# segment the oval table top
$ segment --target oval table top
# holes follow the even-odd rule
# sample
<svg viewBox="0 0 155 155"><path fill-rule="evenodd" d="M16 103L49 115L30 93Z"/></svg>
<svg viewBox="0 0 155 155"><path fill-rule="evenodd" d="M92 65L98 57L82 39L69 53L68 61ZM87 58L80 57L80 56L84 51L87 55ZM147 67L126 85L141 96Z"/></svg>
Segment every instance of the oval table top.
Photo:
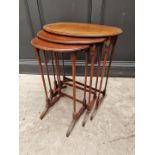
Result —
<svg viewBox="0 0 155 155"><path fill-rule="evenodd" d="M88 38L72 37L59 35L46 32L46 31L41 30L41 32L40 30L37 34L38 38L51 42L66 44L88 44L101 43L105 41L105 38Z"/></svg>
<svg viewBox="0 0 155 155"><path fill-rule="evenodd" d="M89 45L67 45L55 43L50 42L46 41L43 40L36 37L31 40L31 44L36 48L48 51L59 52L68 52L77 51L89 48Z"/></svg>
<svg viewBox="0 0 155 155"><path fill-rule="evenodd" d="M62 23L56 23L48 24L44 26L43 27L44 30L48 32L50 32L56 34L69 36L76 37L100 37L115 36L121 34L123 32L122 29L116 27L103 25L92 24L80 23L64 22L60 22Z"/></svg>

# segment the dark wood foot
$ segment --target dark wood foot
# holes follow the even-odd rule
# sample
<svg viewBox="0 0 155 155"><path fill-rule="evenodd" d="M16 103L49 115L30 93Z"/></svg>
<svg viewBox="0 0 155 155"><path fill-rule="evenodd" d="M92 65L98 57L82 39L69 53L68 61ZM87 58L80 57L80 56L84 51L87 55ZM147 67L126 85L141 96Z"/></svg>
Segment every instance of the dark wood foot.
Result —
<svg viewBox="0 0 155 155"><path fill-rule="evenodd" d="M103 96L106 96L106 90L103 90Z"/></svg>
<svg viewBox="0 0 155 155"><path fill-rule="evenodd" d="M73 129L75 125L79 119L80 117L84 112L86 108L84 105L83 107L81 107L78 113L74 114L73 115L73 119L66 134L66 137L70 137L69 136Z"/></svg>
<svg viewBox="0 0 155 155"><path fill-rule="evenodd" d="M66 137L70 137L69 136L73 129L75 125L77 120L73 119L66 134Z"/></svg>
<svg viewBox="0 0 155 155"><path fill-rule="evenodd" d="M91 115L90 120L94 120L93 119L96 115L97 111L101 105L103 100L106 96L106 93L104 97L104 94L99 101L96 101L96 105ZM97 104L97 102L98 102L98 103Z"/></svg>
<svg viewBox="0 0 155 155"><path fill-rule="evenodd" d="M94 95L94 97L92 101L87 105L87 110L84 117L82 124L83 128L84 127L89 117L89 115L95 103L96 99L96 95Z"/></svg>
<svg viewBox="0 0 155 155"><path fill-rule="evenodd" d="M90 120L94 120L93 119L95 116L97 112L98 108L99 107L95 107L94 111L93 111L91 116L90 119Z"/></svg>
<svg viewBox="0 0 155 155"><path fill-rule="evenodd" d="M41 121L47 113L49 108L50 108L50 102L51 100L47 98L46 101L46 105L44 110L40 116Z"/></svg>
<svg viewBox="0 0 155 155"><path fill-rule="evenodd" d="M84 127L89 117L89 115L90 111L87 110L85 114L84 118L82 122L82 126Z"/></svg>
<svg viewBox="0 0 155 155"><path fill-rule="evenodd" d="M45 108L41 115L40 116L41 121L47 113L49 109L49 107L45 107Z"/></svg>
<svg viewBox="0 0 155 155"><path fill-rule="evenodd" d="M44 110L40 116L41 121L47 113L51 106L52 107L60 98L61 97L63 96L61 95L55 97L51 100L47 99L46 104L46 106Z"/></svg>

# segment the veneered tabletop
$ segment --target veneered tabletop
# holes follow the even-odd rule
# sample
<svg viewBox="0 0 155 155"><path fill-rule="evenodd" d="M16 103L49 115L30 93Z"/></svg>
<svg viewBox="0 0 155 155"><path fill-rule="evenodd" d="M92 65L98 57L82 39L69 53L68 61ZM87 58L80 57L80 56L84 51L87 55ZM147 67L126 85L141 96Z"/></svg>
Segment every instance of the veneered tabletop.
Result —
<svg viewBox="0 0 155 155"><path fill-rule="evenodd" d="M89 45L71 45L59 44L51 42L45 41L36 37L37 38L35 38L31 40L31 44L36 48L48 51L59 52L68 52L77 51L89 48Z"/></svg>
<svg viewBox="0 0 155 155"><path fill-rule="evenodd" d="M105 38L88 38L72 37L60 35L55 34L51 33L50 33L42 30L38 32L37 35L40 38L47 41L52 42L66 44L88 44L101 43L105 41Z"/></svg>
<svg viewBox="0 0 155 155"><path fill-rule="evenodd" d="M102 25L91 24L81 23L63 22L59 23L54 23L45 25L43 28L45 31L60 35L70 36L75 37L100 37L115 36L121 34L123 32L122 29L118 28L118 27Z"/></svg>

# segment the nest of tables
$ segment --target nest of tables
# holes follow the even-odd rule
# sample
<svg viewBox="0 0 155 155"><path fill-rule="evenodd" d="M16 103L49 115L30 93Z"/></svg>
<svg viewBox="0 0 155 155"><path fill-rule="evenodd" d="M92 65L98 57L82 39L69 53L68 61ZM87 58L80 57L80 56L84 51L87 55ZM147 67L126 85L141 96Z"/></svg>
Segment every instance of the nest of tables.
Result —
<svg viewBox="0 0 155 155"><path fill-rule="evenodd" d="M88 119L91 111L92 111L90 118L92 120L96 114L97 111L103 100L106 95L106 91L110 69L113 57L115 47L118 36L122 33L121 29L116 27L110 26L90 24L80 23L72 23L67 22L63 23L58 23L48 24L43 27L43 30L41 30L37 33L37 37L33 38L31 41L32 46L34 47L36 52L42 80L46 99L46 103L45 110L41 113L40 119L43 119L50 107L54 105L61 97L67 97L73 100L73 116L72 121L70 125L66 134L67 138L69 136L80 116L85 112L84 118L82 122L82 126L86 126L85 125ZM77 55L83 53L85 61L84 72L84 82L76 81L76 64L78 59ZM67 52L70 57L72 65L72 78L67 77L65 73L65 64L64 57ZM66 94L62 90L67 88L68 86L73 88L73 95ZM76 97L76 89L82 90L83 94L82 100ZM81 108L77 111L77 103L81 104ZM109 61L108 66L106 69L107 59L109 55ZM52 70L53 77L53 84L50 75ZM95 80L95 87L92 86L92 81ZM49 58L51 63L52 68L49 67ZM105 82L103 86L103 80L105 76ZM97 66L95 71L95 65ZM47 77L45 80L45 75Z"/></svg>

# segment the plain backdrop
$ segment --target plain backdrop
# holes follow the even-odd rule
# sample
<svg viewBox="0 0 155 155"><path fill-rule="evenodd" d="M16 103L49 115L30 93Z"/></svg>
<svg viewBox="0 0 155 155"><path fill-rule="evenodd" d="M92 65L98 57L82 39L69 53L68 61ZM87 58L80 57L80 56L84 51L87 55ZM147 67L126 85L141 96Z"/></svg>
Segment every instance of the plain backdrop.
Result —
<svg viewBox="0 0 155 155"><path fill-rule="evenodd" d="M155 37L154 39L155 31L155 0L149 0L146 1L142 0L136 0L136 155L154 155L155 153L154 145L155 133L155 68ZM0 28L1 32L0 39L0 85L1 90L0 95L0 143L0 155L18 155L19 153L18 149L19 143L19 126L18 121L19 113L18 109L19 105L19 97L18 84L19 76L18 71L19 63L19 16L18 11L19 9L18 0L12 1L1 1L0 10Z"/></svg>

